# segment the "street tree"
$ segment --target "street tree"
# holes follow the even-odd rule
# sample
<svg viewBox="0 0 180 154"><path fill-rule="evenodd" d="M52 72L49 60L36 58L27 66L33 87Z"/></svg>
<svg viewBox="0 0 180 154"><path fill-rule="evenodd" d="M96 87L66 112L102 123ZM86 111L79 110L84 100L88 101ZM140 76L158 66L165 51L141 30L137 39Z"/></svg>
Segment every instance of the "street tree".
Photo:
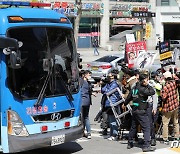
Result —
<svg viewBox="0 0 180 154"><path fill-rule="evenodd" d="M77 0L75 1L77 12L77 16L75 17L74 26L74 34L76 45L77 47L78 39L79 26L82 13L82 0Z"/></svg>

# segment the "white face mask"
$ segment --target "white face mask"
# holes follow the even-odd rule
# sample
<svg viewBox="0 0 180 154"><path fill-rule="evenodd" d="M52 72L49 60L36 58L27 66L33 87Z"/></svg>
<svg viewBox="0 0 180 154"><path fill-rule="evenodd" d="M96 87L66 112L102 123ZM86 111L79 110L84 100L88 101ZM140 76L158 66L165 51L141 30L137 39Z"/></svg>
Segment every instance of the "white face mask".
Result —
<svg viewBox="0 0 180 154"><path fill-rule="evenodd" d="M87 80L91 79L91 76L87 76Z"/></svg>

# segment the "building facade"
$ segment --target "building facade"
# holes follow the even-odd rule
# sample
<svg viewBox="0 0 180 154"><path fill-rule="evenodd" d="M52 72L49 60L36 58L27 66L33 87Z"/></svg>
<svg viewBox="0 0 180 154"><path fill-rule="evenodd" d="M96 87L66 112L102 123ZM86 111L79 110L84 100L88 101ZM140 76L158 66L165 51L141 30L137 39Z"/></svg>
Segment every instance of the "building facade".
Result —
<svg viewBox="0 0 180 154"><path fill-rule="evenodd" d="M161 41L170 40L180 40L180 0L157 0L156 12L156 16L157 14L158 18L156 18L156 41L158 41L158 37L159 39L160 37Z"/></svg>
<svg viewBox="0 0 180 154"><path fill-rule="evenodd" d="M141 40L146 39L147 43L147 46L149 49L156 45L155 24L155 16L156 0L82 0L82 15L80 23L78 39L78 48L88 48L92 47L93 41L95 38L98 39L98 45L104 48L111 42L110 37L126 30L134 30L136 40ZM75 4L75 0L65 0L63 1L55 1L54 4L53 9L59 12L67 15L73 24L75 18L77 14L77 9Z"/></svg>

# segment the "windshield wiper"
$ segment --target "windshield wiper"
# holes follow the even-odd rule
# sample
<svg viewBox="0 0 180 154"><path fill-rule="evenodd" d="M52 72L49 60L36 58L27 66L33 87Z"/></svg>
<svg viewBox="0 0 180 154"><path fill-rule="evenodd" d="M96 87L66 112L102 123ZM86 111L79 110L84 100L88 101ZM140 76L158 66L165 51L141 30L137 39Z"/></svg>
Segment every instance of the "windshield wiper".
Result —
<svg viewBox="0 0 180 154"><path fill-rule="evenodd" d="M69 102L71 102L75 99L72 97L72 95L66 84L61 75L59 77L62 84L66 92L67 96Z"/></svg>
<svg viewBox="0 0 180 154"><path fill-rule="evenodd" d="M42 88L38 96L37 101L37 102L33 105L37 107L40 106L41 103L43 98L44 98L44 95L49 81L52 73L52 69L51 67L50 71L49 71L44 83Z"/></svg>
<svg viewBox="0 0 180 154"><path fill-rule="evenodd" d="M51 68L50 71L49 71L44 83L39 95L38 96L36 103L33 105L37 107L40 106L41 103L43 98L44 98L44 95L48 84L51 77L53 70L52 72L53 68ZM66 84L61 75L59 75L60 80L65 90L67 95L66 95L69 102L72 102L74 99L71 93ZM72 103L71 105L73 105Z"/></svg>

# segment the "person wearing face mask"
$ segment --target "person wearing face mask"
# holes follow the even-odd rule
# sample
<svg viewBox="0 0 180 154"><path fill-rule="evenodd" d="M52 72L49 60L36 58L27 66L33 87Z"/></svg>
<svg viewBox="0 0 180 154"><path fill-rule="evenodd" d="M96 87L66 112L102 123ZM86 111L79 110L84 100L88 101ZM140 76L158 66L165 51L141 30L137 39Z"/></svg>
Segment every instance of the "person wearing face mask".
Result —
<svg viewBox="0 0 180 154"><path fill-rule="evenodd" d="M82 115L84 123L84 128L86 129L87 133L86 135L84 132L84 136L88 138L89 139L91 139L91 130L89 116L90 105L92 105L92 101L91 96L93 94L92 92L92 88L93 88L90 82L88 81L91 77L91 72L87 70L84 70L82 78L83 76L81 91L82 107Z"/></svg>
<svg viewBox="0 0 180 154"><path fill-rule="evenodd" d="M144 153L145 152L153 151L156 149L150 146L150 131L149 118L147 114L148 102L147 103L148 96L154 95L155 93L154 88L149 85L148 76L149 75L145 74L140 73L139 77L139 81L136 84L132 89L128 95L122 107L123 108L131 101L133 102L132 111L132 122L130 132L129 131L128 144L127 149L131 149L133 146L133 139L136 134L137 123L138 125L139 123L142 128L143 133L144 137L144 144L142 149Z"/></svg>
<svg viewBox="0 0 180 154"><path fill-rule="evenodd" d="M105 110L108 116L108 120L110 127L110 137L107 139L112 141L112 140L116 141L118 138L118 126L114 115L111 108L109 100L106 97L105 103L104 101L105 106ZM116 70L111 70L113 71L109 72L107 79L108 80L106 84L101 88L101 92L104 96L105 95L112 90L118 87L120 87L120 86L117 82L117 77L118 71ZM111 101L114 103L116 103L120 98L118 91L117 93L114 93L114 95L110 96Z"/></svg>

